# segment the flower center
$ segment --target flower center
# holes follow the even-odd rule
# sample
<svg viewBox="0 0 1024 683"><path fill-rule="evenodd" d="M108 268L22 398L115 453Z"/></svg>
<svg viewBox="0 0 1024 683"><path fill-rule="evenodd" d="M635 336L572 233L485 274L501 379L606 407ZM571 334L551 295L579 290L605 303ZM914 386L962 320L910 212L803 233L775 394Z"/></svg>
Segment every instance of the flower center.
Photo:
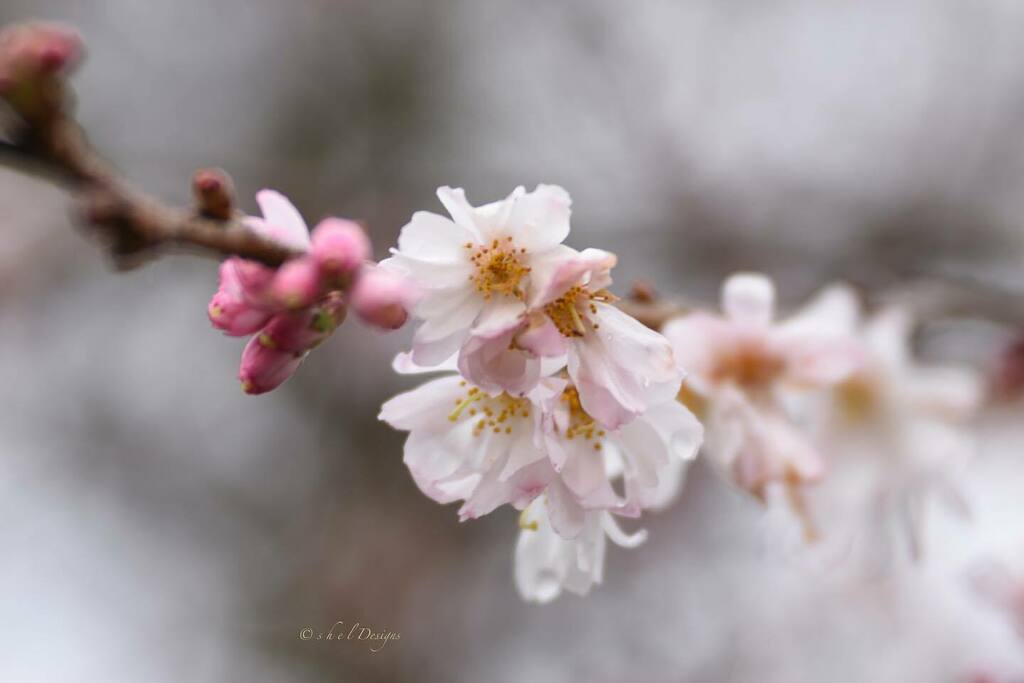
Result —
<svg viewBox="0 0 1024 683"><path fill-rule="evenodd" d="M469 278L485 300L490 300L494 294L514 296L519 299L524 299L524 293L519 287L520 281L532 270L523 264L523 256L526 252L525 248L516 248L510 235L503 242L495 238L489 245L475 245L467 242L464 246L470 253L470 261L475 265L475 271Z"/></svg>
<svg viewBox="0 0 1024 683"><path fill-rule="evenodd" d="M583 337L587 331L584 321L590 322L593 329L599 329L599 324L590 321L588 315L597 313L595 302L611 302L615 300L615 296L606 290L601 290L594 292L589 291L579 284L569 289L563 296L548 304L544 308L545 313L564 337Z"/></svg>
<svg viewBox="0 0 1024 683"><path fill-rule="evenodd" d="M592 417L585 411L581 405L578 392L575 387L569 386L562 393L561 400L568 405L569 417L569 422L564 435L566 439L571 440L579 436L587 441L593 441L593 448L598 451L602 449L603 438L607 433L597 425Z"/></svg>
<svg viewBox="0 0 1024 683"><path fill-rule="evenodd" d="M785 369L784 359L761 344L747 342L727 351L721 356L713 372L713 378L717 381L726 381L730 380L743 387L752 388L762 387L774 381Z"/></svg>
<svg viewBox="0 0 1024 683"><path fill-rule="evenodd" d="M868 377L856 375L837 385L835 392L837 402L840 410L845 417L852 422L856 422L869 418L879 408L879 396L875 385Z"/></svg>
<svg viewBox="0 0 1024 683"><path fill-rule="evenodd" d="M464 417L468 420L474 422L473 436L478 437L489 429L495 434L511 434L516 422L529 417L531 413L530 401L526 398L514 397L506 393L493 398L475 387L469 387L464 397L455 399L455 407L448 417L451 422L456 422ZM466 382L462 380L461 385L466 386Z"/></svg>

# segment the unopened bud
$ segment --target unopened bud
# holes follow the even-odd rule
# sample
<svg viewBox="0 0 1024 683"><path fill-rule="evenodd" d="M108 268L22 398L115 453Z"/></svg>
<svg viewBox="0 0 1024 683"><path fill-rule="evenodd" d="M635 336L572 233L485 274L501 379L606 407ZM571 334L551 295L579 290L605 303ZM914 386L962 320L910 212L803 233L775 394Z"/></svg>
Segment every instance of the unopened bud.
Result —
<svg viewBox="0 0 1024 683"><path fill-rule="evenodd" d="M287 261L279 267L272 281L270 290L272 299L281 306L288 309L295 310L309 306L315 302L319 296L322 288L321 277L316 262L311 258L306 256Z"/></svg>
<svg viewBox="0 0 1024 683"><path fill-rule="evenodd" d="M311 309L296 313L282 313L274 316L259 334L259 342L269 348L294 352L302 352L310 350L326 339L334 328L322 329L319 323L319 311Z"/></svg>
<svg viewBox="0 0 1024 683"><path fill-rule="evenodd" d="M0 32L0 94L10 100L13 107L22 115L29 118L51 115L61 104L55 79L77 64L83 52L83 46L79 35L72 29L58 24L39 22L11 25Z"/></svg>
<svg viewBox="0 0 1024 683"><path fill-rule="evenodd" d="M364 267L360 273L351 293L351 307L361 319L370 324L385 330L399 329L408 319L408 309L412 304L415 297L415 290L409 281L399 273L373 265Z"/></svg>
<svg viewBox="0 0 1024 683"><path fill-rule="evenodd" d="M311 253L324 274L333 277L351 274L361 267L364 262L370 258L372 251L370 241L362 227L355 222L338 218L329 218L320 222L313 230L311 236Z"/></svg>
<svg viewBox="0 0 1024 683"><path fill-rule="evenodd" d="M218 220L228 220L232 215L234 203L234 192L233 183L229 175L221 169L211 168L204 168L196 171L193 176L192 183L199 213L204 216Z"/></svg>
<svg viewBox="0 0 1024 683"><path fill-rule="evenodd" d="M244 392L253 395L265 393L278 387L296 371L304 358L304 354L269 347L261 342L261 335L252 338L243 351L239 373L239 378Z"/></svg>

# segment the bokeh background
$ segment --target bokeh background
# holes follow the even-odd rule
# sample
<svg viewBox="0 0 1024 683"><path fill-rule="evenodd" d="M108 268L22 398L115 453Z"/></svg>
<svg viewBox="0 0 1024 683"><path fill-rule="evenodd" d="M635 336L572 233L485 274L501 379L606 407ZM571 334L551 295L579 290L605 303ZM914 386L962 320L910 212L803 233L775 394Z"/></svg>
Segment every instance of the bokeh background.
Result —
<svg viewBox="0 0 1024 683"><path fill-rule="evenodd" d="M417 381L392 375L388 361L409 342L409 330L386 336L347 324L279 391L256 398L243 396L234 377L242 343L211 330L204 309L216 285L215 261L182 254L119 275L74 223L66 195L38 180L0 168L0 680L9 681L862 681L1024 681L1024 647L1005 608L977 596L969 577L980 562L1024 568L1020 404L990 408L979 422L980 448L968 475L973 514L969 524L932 515L926 561L864 578L777 543L770 518L697 464L674 508L645 522L652 538L638 551L611 550L604 584L584 600L568 595L543 608L520 602L511 580L516 515L508 509L467 525L418 493L401 462L402 437L375 420L380 402ZM312 223L330 213L367 221L380 258L414 209L441 210L432 192L440 185L464 186L477 204L501 197L517 184L561 183L574 197L572 245L604 247L619 253L618 290L644 276L667 295L713 303L722 277L739 268L769 272L789 307L833 279L852 281L871 299L924 296L930 319L919 340L922 353L987 370L1023 317L1024 7L1011 0L786 0L578 1L498 0L238 0L143 3L126 0L4 0L0 23L42 16L78 25L91 51L75 81L80 117L96 145L143 187L173 202L186 203L191 170L213 164L232 172L247 210L257 189L270 186L288 194ZM328 629L336 620L399 632L402 638L373 655L362 642L302 642L300 628Z"/></svg>

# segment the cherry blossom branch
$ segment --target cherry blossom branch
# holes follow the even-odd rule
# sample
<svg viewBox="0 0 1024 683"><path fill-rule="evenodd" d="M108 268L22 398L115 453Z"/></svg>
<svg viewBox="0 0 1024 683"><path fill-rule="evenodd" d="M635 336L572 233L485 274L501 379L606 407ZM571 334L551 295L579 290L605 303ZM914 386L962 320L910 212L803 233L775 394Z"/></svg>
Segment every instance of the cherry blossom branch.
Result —
<svg viewBox="0 0 1024 683"><path fill-rule="evenodd" d="M274 267L300 254L247 228L233 207L230 179L220 170L200 170L192 181L198 204L191 209L173 207L132 187L118 171L93 149L67 104L72 100L65 76L79 60L83 48L77 34L65 28L47 24L26 24L9 27L0 36L0 96L6 101L16 121L0 146L0 163L28 172L45 175L68 187L78 197L84 218L105 237L114 260L121 267L132 266L138 256L164 246L190 246L220 256L238 256Z"/></svg>

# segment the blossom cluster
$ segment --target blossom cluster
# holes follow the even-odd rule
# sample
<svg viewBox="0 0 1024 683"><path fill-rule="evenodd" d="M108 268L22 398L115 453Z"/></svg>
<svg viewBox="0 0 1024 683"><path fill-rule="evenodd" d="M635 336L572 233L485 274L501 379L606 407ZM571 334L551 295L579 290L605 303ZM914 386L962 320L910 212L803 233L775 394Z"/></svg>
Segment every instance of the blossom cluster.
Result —
<svg viewBox="0 0 1024 683"><path fill-rule="evenodd" d="M384 403L379 418L407 434L403 459L420 491L439 503L460 502L459 519L475 519L507 505L520 511L514 578L523 597L544 603L567 591L582 594L601 581L607 541L633 548L647 537L643 530L625 533L618 522L667 505L680 492L686 469L697 453L730 484L764 506L783 508L798 522L807 541L818 540L830 471L851 467L870 471L869 484L841 514L878 538L893 536L890 525L901 531L912 556L921 554L923 509L931 495L966 508L958 477L972 449L967 425L982 395L977 376L961 369L924 367L913 361L908 342L912 323L907 313L890 307L868 317L851 287L829 286L797 313L776 321L774 284L766 276L743 272L725 280L720 313L693 309L653 331L620 309L610 288L617 256L597 248L575 249L563 244L570 232L571 200L563 188L542 184L530 193L519 187L503 200L472 207L462 190L442 187L437 195L451 217L418 211L402 229L395 249L379 265L371 262L371 244L359 224L336 218L326 218L309 231L298 210L281 194L265 189L256 196L263 216L244 219L249 228L299 254L276 269L232 256L220 266L220 287L207 307L212 324L232 336L253 335L244 350L239 377L246 393L270 392L294 373L305 356L342 322L349 307L375 327L395 330L410 316L419 321L410 351L395 358L394 369L401 374L440 373L437 377Z"/></svg>
<svg viewBox="0 0 1024 683"><path fill-rule="evenodd" d="M626 535L616 522L668 504L679 490L685 469L702 445L705 461L738 489L768 507L781 502L799 521L808 542L819 538L810 486L822 482L831 468L850 455L877 464L875 481L857 514L888 510L906 530L913 551L920 546L919 510L927 494L937 492L956 501L956 467L971 451L964 425L978 403L978 378L959 369L919 367L908 352L909 318L899 310L884 310L868 320L854 291L840 284L827 288L793 316L776 321L774 284L765 275L734 274L723 285L721 314L697 309L668 322L659 334L618 309L609 288L616 255L594 248L578 251L562 244L569 232L570 198L563 189L543 184L530 193L518 188L503 200L475 208L460 189L440 188L438 196L451 218L427 212L414 213L384 265L407 276L421 294L411 313L420 321L409 353L399 355L393 366L400 373L444 372L442 376L385 403L380 418L408 435L403 458L420 491L442 504L460 501L459 519L474 519L507 504L522 511L515 560L516 585L525 598L546 603L566 590L582 595L601 580L607 539L629 548L645 540L644 531Z"/></svg>
<svg viewBox="0 0 1024 683"><path fill-rule="evenodd" d="M565 589L582 594L601 579L606 538L629 547L643 540L643 533L625 534L616 519L638 517L644 509L663 506L679 488L686 463L695 456L703 435L699 422L677 398L684 375L669 340L619 310L609 289L616 255L597 249L576 250L562 244L570 232L570 197L560 186L540 185L530 193L519 187L503 200L474 208L460 189L441 188L437 195L451 217L419 211L401 231L397 247L382 265L403 273L421 294L411 313L420 321L410 351L394 363L399 372L441 371L446 374L385 403L379 416L393 427L409 432L403 458L420 490L440 503L461 501L460 520L474 519L507 504L520 510L521 535L516 554L516 582L525 598L548 602Z"/></svg>
<svg viewBox="0 0 1024 683"><path fill-rule="evenodd" d="M208 305L208 315L213 325L232 337L253 335L243 352L239 376L243 390L251 395L271 391L293 375L309 351L321 343L343 322L350 307L367 323L388 331L403 326L415 293L402 276L369 262L372 245L358 223L337 218L325 218L310 232L299 212L282 194L266 189L256 195L263 217L246 217L245 224L258 234L304 254L275 269L234 256L221 263L219 288Z"/></svg>

